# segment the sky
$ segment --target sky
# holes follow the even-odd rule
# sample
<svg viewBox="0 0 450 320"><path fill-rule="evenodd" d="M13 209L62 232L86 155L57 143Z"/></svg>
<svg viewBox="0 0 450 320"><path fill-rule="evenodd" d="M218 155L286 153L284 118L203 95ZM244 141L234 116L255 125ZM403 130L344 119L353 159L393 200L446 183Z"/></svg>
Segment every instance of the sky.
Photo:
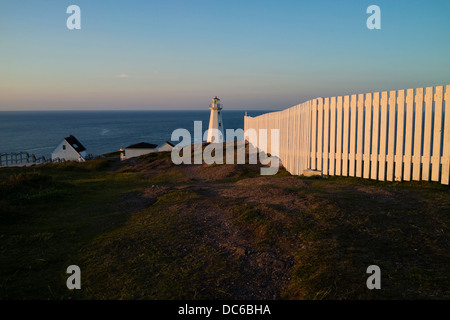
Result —
<svg viewBox="0 0 450 320"><path fill-rule="evenodd" d="M316 0L274 1L258 0L156 0L48 0L0 0L0 111L9 110L193 110L206 109L214 95L222 99L225 109L244 110L281 110L313 98L450 84L450 0L395 0ZM66 22L70 15L65 12L70 5L78 5L81 10L81 30L68 30ZM365 24L370 15L366 11L371 4L381 8L381 30L369 30Z"/></svg>

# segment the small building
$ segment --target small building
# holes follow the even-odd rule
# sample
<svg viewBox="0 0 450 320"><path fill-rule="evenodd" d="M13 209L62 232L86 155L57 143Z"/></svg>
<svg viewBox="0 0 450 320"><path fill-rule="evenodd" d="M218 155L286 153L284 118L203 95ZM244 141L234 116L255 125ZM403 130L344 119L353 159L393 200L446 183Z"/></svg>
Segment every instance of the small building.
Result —
<svg viewBox="0 0 450 320"><path fill-rule="evenodd" d="M157 150L158 152L171 151L174 147L175 146L171 143L167 141L163 143L164 144L159 145Z"/></svg>
<svg viewBox="0 0 450 320"><path fill-rule="evenodd" d="M81 162L86 160L86 148L72 135L63 139L54 150L51 155L52 160L54 161L58 159L68 161L77 161Z"/></svg>
<svg viewBox="0 0 450 320"><path fill-rule="evenodd" d="M136 157L154 152L156 152L158 147L157 145L143 142L131 145L126 148L124 153L125 153L123 157L121 157L122 160L131 158Z"/></svg>

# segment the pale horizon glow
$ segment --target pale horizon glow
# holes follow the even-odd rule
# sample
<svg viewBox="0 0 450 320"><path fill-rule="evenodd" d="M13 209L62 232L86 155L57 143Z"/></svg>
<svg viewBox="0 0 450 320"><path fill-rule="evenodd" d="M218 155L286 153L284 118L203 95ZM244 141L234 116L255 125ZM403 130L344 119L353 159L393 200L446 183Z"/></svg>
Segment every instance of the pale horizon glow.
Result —
<svg viewBox="0 0 450 320"><path fill-rule="evenodd" d="M450 32L450 2L446 0L425 1L387 0L310 1L288 0L284 1L190 0L152 1L137 0L97 1L77 0L76 4L81 8L81 30L66 29L67 8L73 2L67 0L29 1L0 1L0 111L29 110L207 110L212 97L217 96L223 100L225 110L281 110L317 97L322 97L450 84L450 42L446 40ZM368 30L366 9L374 3L381 8L382 30Z"/></svg>

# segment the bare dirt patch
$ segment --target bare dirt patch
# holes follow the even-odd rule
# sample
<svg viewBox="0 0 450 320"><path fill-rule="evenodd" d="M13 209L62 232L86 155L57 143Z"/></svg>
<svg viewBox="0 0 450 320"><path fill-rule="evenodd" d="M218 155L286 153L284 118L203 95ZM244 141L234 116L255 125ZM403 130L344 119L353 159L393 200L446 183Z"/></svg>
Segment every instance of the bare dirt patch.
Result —
<svg viewBox="0 0 450 320"><path fill-rule="evenodd" d="M245 202L250 203L268 204L282 206L283 209L287 211L298 211L308 205L308 201L307 197L299 197L291 191L286 189L277 188L276 185L269 188L265 185L257 185L259 184L252 185L244 184L244 186L235 184L230 186L218 186L216 190L219 195L225 198L236 199L241 199Z"/></svg>
<svg viewBox="0 0 450 320"><path fill-rule="evenodd" d="M167 193L171 188L164 186L156 186L144 189L123 194L121 197L122 209L123 212L128 213L136 212L147 208L157 201L159 197Z"/></svg>
<svg viewBox="0 0 450 320"><path fill-rule="evenodd" d="M261 176L259 177L244 179L240 180L235 183L236 186L240 186L244 187L249 186L266 186L284 188L308 188L311 184L309 181L301 180L296 177L292 176L275 178L270 176Z"/></svg>
<svg viewBox="0 0 450 320"><path fill-rule="evenodd" d="M204 182L219 181L227 178L238 177L241 175L252 173L257 174L259 171L259 167L254 165L243 165L231 164L213 165L203 164L201 165L186 165L180 166L185 176L189 179L193 181Z"/></svg>
<svg viewBox="0 0 450 320"><path fill-rule="evenodd" d="M251 226L246 230L240 226L236 226L233 222L235 218L230 212L233 211L233 205L225 205L223 199L217 198L214 199L208 198L197 201L192 207L186 210L191 210L199 219L202 224L202 242L222 252L231 259L239 262L241 273L239 278L245 281L227 284L227 291L231 293L233 299L279 299L284 288L289 283L291 270L294 263L292 253L282 250L278 247L266 248L262 249L258 243L259 239L254 236L253 228Z"/></svg>

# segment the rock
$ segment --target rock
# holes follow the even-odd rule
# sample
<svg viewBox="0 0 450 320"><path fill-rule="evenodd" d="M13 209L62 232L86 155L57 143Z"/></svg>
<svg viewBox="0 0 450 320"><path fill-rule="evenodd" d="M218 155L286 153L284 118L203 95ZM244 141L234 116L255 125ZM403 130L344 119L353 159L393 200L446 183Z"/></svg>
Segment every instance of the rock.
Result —
<svg viewBox="0 0 450 320"><path fill-rule="evenodd" d="M303 176L308 177L318 176L322 177L322 172L320 171L308 169L303 171Z"/></svg>

